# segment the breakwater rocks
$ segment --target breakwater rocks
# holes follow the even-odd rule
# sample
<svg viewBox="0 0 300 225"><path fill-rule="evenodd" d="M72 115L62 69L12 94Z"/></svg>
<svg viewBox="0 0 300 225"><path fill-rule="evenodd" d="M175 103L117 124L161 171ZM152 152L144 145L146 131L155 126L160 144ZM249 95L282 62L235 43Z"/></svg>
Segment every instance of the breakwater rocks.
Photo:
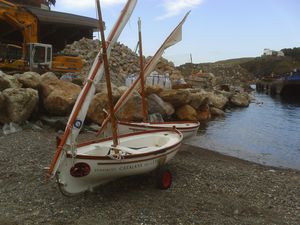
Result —
<svg viewBox="0 0 300 225"><path fill-rule="evenodd" d="M38 120L46 116L51 117L68 117L77 98L80 92L82 87L69 81L59 79L56 75L50 72L40 75L34 72L27 72L23 74L8 75L2 72L0 74L0 124L6 124L12 122L17 123L21 123L27 120ZM249 94L233 87L228 87L230 91L218 90L208 91L200 88L188 89L164 89L154 86L146 87L148 107L150 114L159 114L166 120L197 120L201 121L210 119L213 116L223 115L224 108L230 106L244 107L249 105L251 98ZM87 116L87 120L94 123L101 124L106 115L102 109L108 109L106 85L103 83L97 84L96 93L92 100ZM131 98L123 107L117 115L118 119L129 121L142 121L141 98L140 93L136 92ZM115 103L128 87L122 86L118 87L113 84L113 94Z"/></svg>

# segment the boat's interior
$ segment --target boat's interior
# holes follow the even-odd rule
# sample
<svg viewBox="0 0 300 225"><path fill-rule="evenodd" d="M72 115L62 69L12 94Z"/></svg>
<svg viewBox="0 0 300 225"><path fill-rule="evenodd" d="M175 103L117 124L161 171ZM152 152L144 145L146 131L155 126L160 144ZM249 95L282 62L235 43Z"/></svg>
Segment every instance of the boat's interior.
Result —
<svg viewBox="0 0 300 225"><path fill-rule="evenodd" d="M152 152L157 151L163 148L170 146L179 141L179 136L173 133L167 132L162 132L157 134L137 135L121 138L119 140L120 144L117 147L117 149L121 150L122 154L126 155L129 154L140 154ZM78 148L77 153L78 155L101 156L105 156L110 154L112 149L112 140L104 142L96 143Z"/></svg>

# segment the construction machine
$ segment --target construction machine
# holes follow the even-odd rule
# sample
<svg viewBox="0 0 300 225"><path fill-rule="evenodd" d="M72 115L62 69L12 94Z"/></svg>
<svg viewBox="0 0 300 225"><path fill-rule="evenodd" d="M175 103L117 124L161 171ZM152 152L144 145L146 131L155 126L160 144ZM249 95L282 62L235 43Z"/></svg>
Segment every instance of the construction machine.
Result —
<svg viewBox="0 0 300 225"><path fill-rule="evenodd" d="M78 72L83 68L83 63L80 57L68 55L54 55L52 48L52 45L48 44L39 43L38 18L23 6L14 4L4 0L0 0L0 20L1 20L9 24L16 29L21 31L23 39L21 46L10 43L0 43L0 70L27 71L42 71L65 72Z"/></svg>

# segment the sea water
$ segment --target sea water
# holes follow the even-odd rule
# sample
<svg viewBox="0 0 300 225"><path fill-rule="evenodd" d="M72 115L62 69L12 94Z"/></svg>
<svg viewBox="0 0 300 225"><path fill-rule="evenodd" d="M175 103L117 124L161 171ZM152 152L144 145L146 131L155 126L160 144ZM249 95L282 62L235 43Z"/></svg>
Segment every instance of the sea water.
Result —
<svg viewBox="0 0 300 225"><path fill-rule="evenodd" d="M199 131L198 136L189 141L191 145L213 150L229 155L255 162L268 165L280 167L291 168L300 170L300 97L291 97L283 99L279 96L272 97L268 95L254 92L255 100L248 108L228 109L225 112L225 117L216 119L207 123L202 123Z"/></svg>

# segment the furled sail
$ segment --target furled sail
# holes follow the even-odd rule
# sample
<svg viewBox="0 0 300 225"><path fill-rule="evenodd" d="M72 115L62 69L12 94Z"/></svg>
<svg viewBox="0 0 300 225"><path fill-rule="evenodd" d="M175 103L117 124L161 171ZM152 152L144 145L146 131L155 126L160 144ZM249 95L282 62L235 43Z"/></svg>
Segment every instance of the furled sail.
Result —
<svg viewBox="0 0 300 225"><path fill-rule="evenodd" d="M65 144L71 145L75 145L77 137L83 125L88 109L88 108L95 93L95 84L101 80L104 73L104 67L102 61L101 52L99 52L95 59L91 68L86 82L74 106L70 116L63 136L57 149L54 157L48 171L48 176L54 175L57 169L62 156L61 152ZM128 0L117 21L109 35L107 40L108 44L107 48L107 52L108 58L114 44L118 39L121 33L128 21L136 5L137 0Z"/></svg>
<svg viewBox="0 0 300 225"><path fill-rule="evenodd" d="M155 54L151 59L146 65L144 68L144 77L147 77L153 70L159 61L165 50L173 45L174 45L182 40L182 27L184 23L190 12L190 10L184 17L182 20L172 32L165 41ZM131 88L127 89L121 97L116 104L114 108L114 112L117 113L120 108L125 104L133 93L134 91L138 89L140 85L140 81L141 77L139 76L133 83L130 87ZM110 118L109 114L106 119L103 121L101 129L98 133L98 134L104 131Z"/></svg>

